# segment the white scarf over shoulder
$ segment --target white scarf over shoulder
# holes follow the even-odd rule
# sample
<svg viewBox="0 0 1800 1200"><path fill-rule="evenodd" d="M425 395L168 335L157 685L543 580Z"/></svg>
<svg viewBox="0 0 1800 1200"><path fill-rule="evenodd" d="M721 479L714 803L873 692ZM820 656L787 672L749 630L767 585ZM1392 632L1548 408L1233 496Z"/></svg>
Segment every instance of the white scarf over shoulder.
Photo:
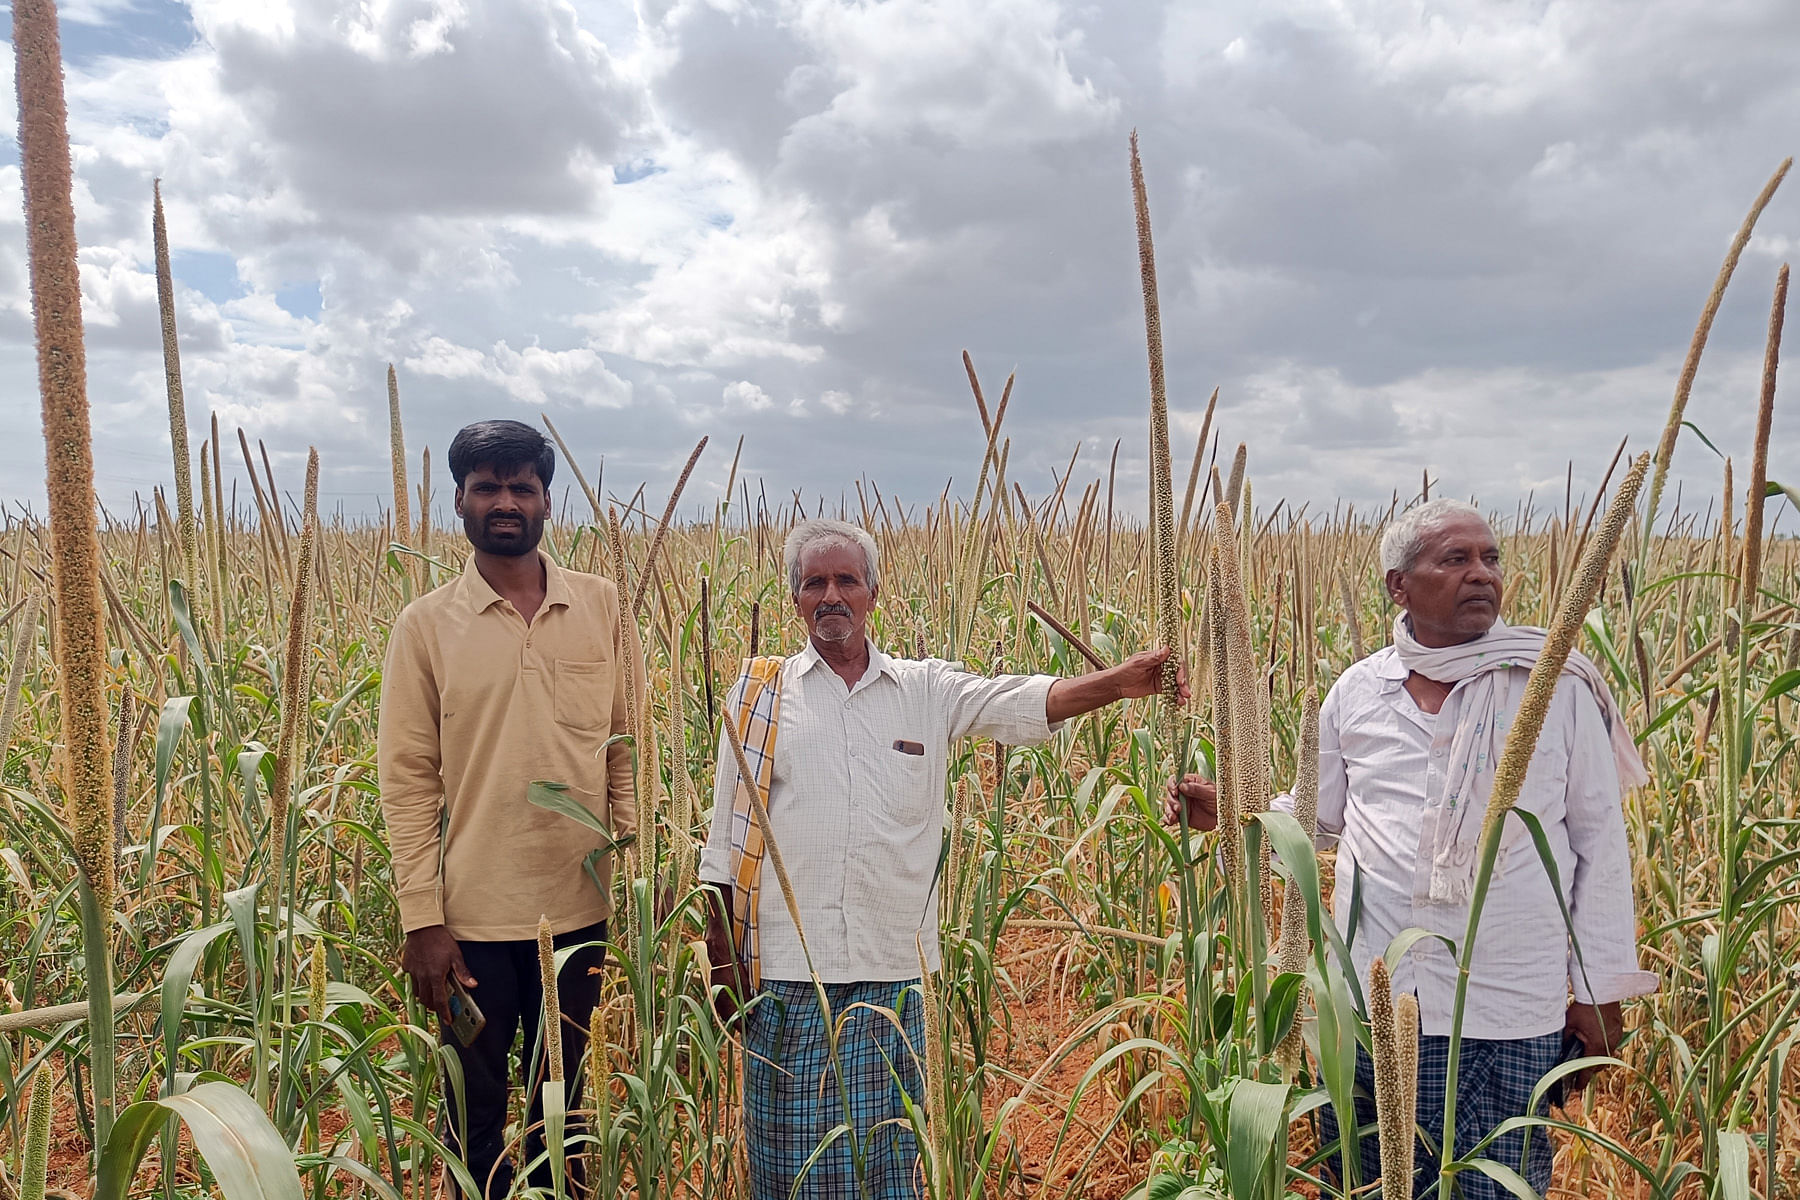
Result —
<svg viewBox="0 0 1800 1200"><path fill-rule="evenodd" d="M1436 820L1425 825L1435 831L1428 894L1415 899L1434 904L1466 904L1472 892L1477 862L1477 849L1498 761L1530 671L1542 653L1547 631L1533 627L1512 627L1497 619L1489 632L1470 642L1442 648L1425 647L1415 639L1404 611L1396 619L1392 636L1402 664L1410 671L1444 684L1464 683L1458 722L1452 738L1441 795L1427 797L1427 807L1436 809ZM1626 723L1596 664L1578 652L1572 652L1562 670L1588 686L1607 725L1622 792L1642 785L1649 780Z"/></svg>

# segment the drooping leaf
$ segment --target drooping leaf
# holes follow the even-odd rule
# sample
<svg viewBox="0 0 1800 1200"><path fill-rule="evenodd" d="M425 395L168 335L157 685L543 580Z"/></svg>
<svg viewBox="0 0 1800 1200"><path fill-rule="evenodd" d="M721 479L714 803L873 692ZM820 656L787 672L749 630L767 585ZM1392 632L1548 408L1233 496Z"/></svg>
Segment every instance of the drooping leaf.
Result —
<svg viewBox="0 0 1800 1200"><path fill-rule="evenodd" d="M100 1156L99 1177L93 1200L126 1200L140 1162L164 1120L172 1113L186 1124L196 1149L209 1167L226 1200L304 1200L304 1192L291 1149L252 1098L232 1084L207 1081L182 1094L137 1102L121 1113Z"/></svg>

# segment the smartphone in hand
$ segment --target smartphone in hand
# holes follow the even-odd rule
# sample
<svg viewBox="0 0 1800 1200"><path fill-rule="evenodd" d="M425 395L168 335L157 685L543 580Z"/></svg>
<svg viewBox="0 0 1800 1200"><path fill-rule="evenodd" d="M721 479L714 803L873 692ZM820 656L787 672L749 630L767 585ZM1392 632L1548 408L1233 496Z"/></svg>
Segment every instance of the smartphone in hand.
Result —
<svg viewBox="0 0 1800 1200"><path fill-rule="evenodd" d="M1546 1090L1545 1101L1550 1108L1562 1107L1578 1089L1574 1085L1575 1073L1560 1077ZM1560 1056L1555 1066L1561 1066L1587 1056L1588 1052L1582 1039L1572 1033L1565 1032Z"/></svg>
<svg viewBox="0 0 1800 1200"><path fill-rule="evenodd" d="M448 1006L450 1016L449 1029L464 1047L470 1047L485 1026L485 1017L469 992L452 972L447 978L449 991Z"/></svg>

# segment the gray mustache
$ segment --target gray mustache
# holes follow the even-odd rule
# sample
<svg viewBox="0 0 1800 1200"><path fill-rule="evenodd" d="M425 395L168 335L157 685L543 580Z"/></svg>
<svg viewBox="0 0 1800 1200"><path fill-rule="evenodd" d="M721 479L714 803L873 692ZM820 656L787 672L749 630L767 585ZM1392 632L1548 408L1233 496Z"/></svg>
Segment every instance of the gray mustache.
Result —
<svg viewBox="0 0 1800 1200"><path fill-rule="evenodd" d="M849 618L853 616L851 611L846 605L823 603L816 607L814 611L815 619L829 615L839 615Z"/></svg>

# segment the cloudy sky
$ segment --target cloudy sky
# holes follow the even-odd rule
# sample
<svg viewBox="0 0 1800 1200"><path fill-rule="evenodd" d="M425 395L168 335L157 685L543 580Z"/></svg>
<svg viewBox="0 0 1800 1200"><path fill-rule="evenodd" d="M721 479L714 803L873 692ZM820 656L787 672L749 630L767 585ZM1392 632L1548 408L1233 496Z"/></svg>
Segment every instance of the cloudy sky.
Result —
<svg viewBox="0 0 1800 1200"><path fill-rule="evenodd" d="M194 445L216 411L234 461L236 427L267 443L284 487L295 487L307 444L323 455L325 504L371 513L388 492L384 365L397 364L411 456L431 446L444 505L442 451L457 426L482 416L551 417L612 493L661 495L700 434L714 438L690 496L716 498L740 434L745 472L775 496L844 494L861 477L911 502L972 481L982 442L958 354L970 350L993 396L1014 369L1012 476L1041 496L1078 446L1077 483L1101 475L1118 439L1122 492L1142 501L1147 387L1127 170L1127 135L1140 130L1158 242L1176 457L1184 468L1214 385L1225 457L1246 441L1258 502L1378 502L1430 470L1442 489L1508 507L1533 490L1560 500L1566 463L1591 487L1621 436L1646 449L1661 427L1683 350L1728 240L1769 173L1800 144L1800 6L1789 0L1079 2L1075 0L67 0L63 11L99 484L113 506L171 477L151 253L151 179L164 180ZM1689 415L1723 450L1745 458L1775 267L1800 251L1800 180L1791 180L1765 215L1720 316ZM0 495L40 504L42 469L12 112L0 161ZM1778 407L1771 474L1800 480L1800 416ZM1716 489L1718 459L1690 435L1676 459L1686 486Z"/></svg>

